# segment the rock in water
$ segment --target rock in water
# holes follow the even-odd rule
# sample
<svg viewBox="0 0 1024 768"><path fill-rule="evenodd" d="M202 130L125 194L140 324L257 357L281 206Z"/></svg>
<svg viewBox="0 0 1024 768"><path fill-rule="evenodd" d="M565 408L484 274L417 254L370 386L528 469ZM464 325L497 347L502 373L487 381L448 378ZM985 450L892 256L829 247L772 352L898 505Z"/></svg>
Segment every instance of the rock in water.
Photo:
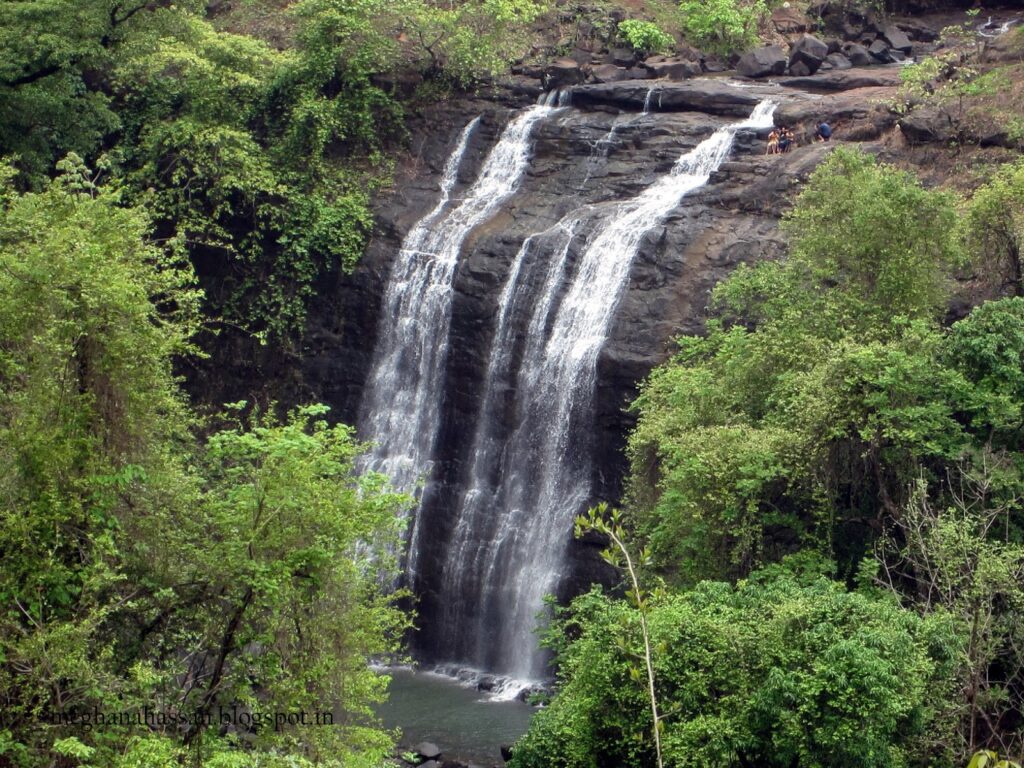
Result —
<svg viewBox="0 0 1024 768"><path fill-rule="evenodd" d="M439 747L435 744L431 742L421 742L416 748L416 752L423 758L429 761L436 760L442 753Z"/></svg>
<svg viewBox="0 0 1024 768"><path fill-rule="evenodd" d="M787 59L781 47L772 45L755 49L743 55L737 65L737 71L744 76L754 78L784 74L787 64Z"/></svg>
<svg viewBox="0 0 1024 768"><path fill-rule="evenodd" d="M816 72L824 61L829 52L828 45L812 35L803 35L793 46L790 53L789 62L790 71L794 74L812 74ZM807 72L798 72L798 65L803 65Z"/></svg>

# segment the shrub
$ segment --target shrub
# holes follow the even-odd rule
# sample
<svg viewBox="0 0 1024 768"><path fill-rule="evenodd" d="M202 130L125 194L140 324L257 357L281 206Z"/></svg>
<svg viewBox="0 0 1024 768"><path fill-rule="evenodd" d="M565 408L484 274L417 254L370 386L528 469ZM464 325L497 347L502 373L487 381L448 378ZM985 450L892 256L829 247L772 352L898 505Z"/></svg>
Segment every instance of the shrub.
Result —
<svg viewBox="0 0 1024 768"><path fill-rule="evenodd" d="M767 13L767 7L762 0L682 0L679 6L683 16L683 30L688 40L702 49L725 55L740 52L754 46L758 42L757 28L760 21Z"/></svg>
<svg viewBox="0 0 1024 768"><path fill-rule="evenodd" d="M926 622L889 599L848 592L838 583L812 575L793 576L776 567L736 586L706 581L687 593L652 596L648 609L661 709L666 713L662 735L666 766L876 766L905 764L913 737L927 727L930 716L927 695L935 668L926 651L932 630ZM578 599L555 628L562 688L550 707L540 712L514 753L511 768L581 768L598 765L635 766L654 765L650 706L644 694L639 610L594 591Z"/></svg>
<svg viewBox="0 0 1024 768"><path fill-rule="evenodd" d="M646 54L671 50L675 44L673 38L651 22L632 19L621 22L618 26L619 36L625 40L637 53Z"/></svg>

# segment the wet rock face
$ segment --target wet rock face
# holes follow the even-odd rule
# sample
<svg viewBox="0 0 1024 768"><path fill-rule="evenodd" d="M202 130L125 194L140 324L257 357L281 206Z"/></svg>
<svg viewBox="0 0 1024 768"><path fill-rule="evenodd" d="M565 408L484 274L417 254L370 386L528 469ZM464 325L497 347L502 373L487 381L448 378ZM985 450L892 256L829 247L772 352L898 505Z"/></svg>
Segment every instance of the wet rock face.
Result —
<svg viewBox="0 0 1024 768"><path fill-rule="evenodd" d="M823 117L837 127L837 139L852 125L874 125L868 104L878 88L866 89L871 97L842 88L856 74L829 72L836 93L816 95L782 87L741 88L705 79L658 83L650 101L651 114L640 114L652 84L633 81L575 86L574 106L549 117L535 130L533 157L516 195L466 239L455 276L450 339L435 469L424 491L420 523L430 534L419 561L418 604L421 630L415 643L422 658L435 659L445 654L430 618L439 614L443 553L453 529L453 513L465 486L473 437L501 293L522 242L582 206L608 207L640 192L670 170L676 160L722 125L746 116L768 94L779 100L776 123L812 128ZM729 159L711 179L645 235L598 361L593 427L595 454L592 501L621 499L627 468L623 447L634 417L624 410L651 369L672 354L675 336L703 331L710 289L741 263L779 257L784 249L777 222L798 184L830 150L818 144L784 156L764 156L764 136L745 133L739 137ZM430 108L412 127L413 145L391 193L378 201L376 234L355 274L325 279L312 312L301 364L301 381L308 398L328 403L338 419L354 423L372 357L381 302L393 260L407 231L436 203L442 169L464 125L483 114L463 160L452 198L467 190L512 112L504 105L527 101L508 90L497 100L470 100ZM568 562L560 596L570 596L610 576L598 556L600 542L574 540L565 531ZM498 417L513 424L515 392L507 392L507 407ZM582 250L582 240L569 249L568 267L571 271Z"/></svg>

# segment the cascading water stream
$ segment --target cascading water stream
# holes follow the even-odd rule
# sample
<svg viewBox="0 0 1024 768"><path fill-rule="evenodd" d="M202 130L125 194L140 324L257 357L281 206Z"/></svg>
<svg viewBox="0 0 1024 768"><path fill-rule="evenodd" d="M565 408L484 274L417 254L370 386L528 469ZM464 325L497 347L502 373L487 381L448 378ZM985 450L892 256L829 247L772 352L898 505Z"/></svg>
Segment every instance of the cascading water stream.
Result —
<svg viewBox="0 0 1024 768"><path fill-rule="evenodd" d="M377 342L360 412L360 435L374 444L365 468L386 474L397 488L411 492L419 480L429 476L434 445L437 436L450 322L454 272L461 246L471 231L486 220L514 193L528 165L533 127L556 109L552 106L539 105L528 108L509 123L486 159L479 176L457 204L448 207L461 160L478 119L468 124L446 166L438 205L412 228L395 260L382 304ZM410 537L408 571L414 579L420 547L415 516Z"/></svg>
<svg viewBox="0 0 1024 768"><path fill-rule="evenodd" d="M543 675L544 658L532 634L543 596L557 588L573 518L590 501L592 470L590 439L598 357L642 238L674 209L685 195L703 186L728 155L738 130L771 127L774 104L765 100L745 121L721 128L677 161L670 173L632 199L603 208L594 206L574 211L553 228L527 239L513 262L501 299L472 450L472 463L446 554L441 595L446 643L459 663L527 680ZM579 223L596 220L569 278L569 252ZM509 390L516 394L511 434L501 429ZM545 246L553 249L544 269L539 259Z"/></svg>

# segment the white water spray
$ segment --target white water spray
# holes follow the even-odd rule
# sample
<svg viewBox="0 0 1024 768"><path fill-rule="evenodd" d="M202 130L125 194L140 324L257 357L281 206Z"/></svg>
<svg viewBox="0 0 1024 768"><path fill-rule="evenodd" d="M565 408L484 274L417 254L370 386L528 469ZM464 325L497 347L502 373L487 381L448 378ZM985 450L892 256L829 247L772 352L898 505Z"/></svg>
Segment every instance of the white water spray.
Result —
<svg viewBox="0 0 1024 768"><path fill-rule="evenodd" d="M384 473L400 490L413 491L418 481L429 476L438 427L450 322L455 267L462 244L472 230L492 216L518 186L529 162L532 129L554 109L540 104L523 111L506 128L488 156L476 181L457 204L449 207L459 165L478 118L467 126L446 166L438 205L409 231L393 266L382 304L377 342L360 412L360 435L374 444L365 467ZM419 546L415 517L410 538L408 571L415 576Z"/></svg>

